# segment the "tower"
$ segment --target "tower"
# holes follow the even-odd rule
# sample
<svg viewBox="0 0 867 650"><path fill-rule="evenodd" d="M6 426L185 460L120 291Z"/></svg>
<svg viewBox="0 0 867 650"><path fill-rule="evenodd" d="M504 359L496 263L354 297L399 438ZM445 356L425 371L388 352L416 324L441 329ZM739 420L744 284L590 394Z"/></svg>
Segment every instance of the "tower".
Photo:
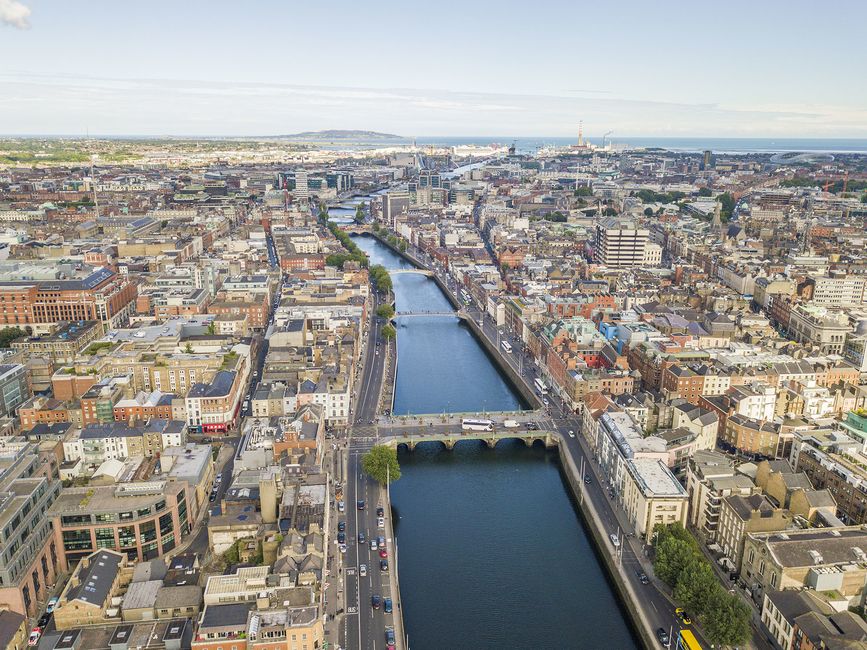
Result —
<svg viewBox="0 0 867 650"><path fill-rule="evenodd" d="M578 146L583 148L584 144L583 135L583 120L579 121L578 142Z"/></svg>

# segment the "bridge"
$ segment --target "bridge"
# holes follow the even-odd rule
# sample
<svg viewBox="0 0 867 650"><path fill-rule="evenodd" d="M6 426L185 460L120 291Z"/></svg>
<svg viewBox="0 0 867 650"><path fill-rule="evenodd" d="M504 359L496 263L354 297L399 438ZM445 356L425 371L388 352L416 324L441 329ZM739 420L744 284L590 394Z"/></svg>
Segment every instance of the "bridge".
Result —
<svg viewBox="0 0 867 650"><path fill-rule="evenodd" d="M425 269L398 269L389 271L389 275L413 274L422 275L428 277L433 277L433 272L429 270Z"/></svg>
<svg viewBox="0 0 867 650"><path fill-rule="evenodd" d="M426 317L454 317L459 318L463 317L462 312L450 311L416 311L414 312L396 312L393 318Z"/></svg>
<svg viewBox="0 0 867 650"><path fill-rule="evenodd" d="M560 444L560 437L557 432L546 430L525 430L521 429L509 430L445 432L439 433L412 432L396 433L389 435L383 435L380 428L380 443L397 448L404 444L411 452L418 444L431 442L443 444L447 450L452 450L457 443L463 441L473 441L482 442L492 449L502 440L521 440L529 447L538 442L542 443L546 448L554 448Z"/></svg>

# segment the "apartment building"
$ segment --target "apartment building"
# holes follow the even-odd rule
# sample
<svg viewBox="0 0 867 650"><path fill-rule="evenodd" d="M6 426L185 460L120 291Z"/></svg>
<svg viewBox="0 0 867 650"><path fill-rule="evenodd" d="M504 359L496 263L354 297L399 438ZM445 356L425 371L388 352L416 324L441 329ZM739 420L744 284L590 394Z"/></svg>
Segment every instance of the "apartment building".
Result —
<svg viewBox="0 0 867 650"><path fill-rule="evenodd" d="M11 347L27 354L46 356L56 363L60 364L72 363L77 355L81 354L90 344L102 336L103 326L101 322L96 320L86 321L62 322L52 331L41 336L25 337L12 342Z"/></svg>
<svg viewBox="0 0 867 650"><path fill-rule="evenodd" d="M728 457L714 450L699 450L689 460L687 465L686 480L690 506L688 521L704 538L708 543L716 541L723 498L733 495L749 496L756 492L757 488L749 477L736 471Z"/></svg>
<svg viewBox="0 0 867 650"><path fill-rule="evenodd" d="M26 366L19 364L0 364L0 417L7 417L15 414L18 407L31 397L31 393L29 377Z"/></svg>
<svg viewBox="0 0 867 650"><path fill-rule="evenodd" d="M36 445L19 438L7 437L0 444L0 606L28 617L37 614L39 601L44 601L57 578L60 549L52 534L51 520L45 514L61 493L61 483L45 473Z"/></svg>
<svg viewBox="0 0 867 650"><path fill-rule="evenodd" d="M792 526L794 517L787 510L774 506L763 494L752 494L748 496L735 494L722 498L717 536L716 541L735 567L740 567L741 563L745 536L753 532L769 532L786 530Z"/></svg>
<svg viewBox="0 0 867 650"><path fill-rule="evenodd" d="M225 433L234 427L239 414L244 389L243 382L247 374L234 371L221 370L215 374L210 384L198 383L192 386L185 399L186 420L190 431L194 433Z"/></svg>

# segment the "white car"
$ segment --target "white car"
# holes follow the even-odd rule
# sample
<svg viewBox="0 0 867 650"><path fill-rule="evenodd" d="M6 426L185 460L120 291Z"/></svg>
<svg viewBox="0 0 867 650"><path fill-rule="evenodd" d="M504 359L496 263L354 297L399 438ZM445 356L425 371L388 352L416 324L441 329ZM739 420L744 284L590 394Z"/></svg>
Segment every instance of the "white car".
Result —
<svg viewBox="0 0 867 650"><path fill-rule="evenodd" d="M569 430L568 433L569 437L571 438L575 438L575 434L573 430Z"/></svg>
<svg viewBox="0 0 867 650"><path fill-rule="evenodd" d="M615 549L619 548L621 543L616 533L611 533L609 536L612 543L615 548Z"/></svg>
<svg viewBox="0 0 867 650"><path fill-rule="evenodd" d="M366 564L361 564L359 567L359 573L361 577L363 577L367 575L367 568Z"/></svg>
<svg viewBox="0 0 867 650"><path fill-rule="evenodd" d="M379 517L377 520L377 524L378 528L384 528L384 519L383 517Z"/></svg>

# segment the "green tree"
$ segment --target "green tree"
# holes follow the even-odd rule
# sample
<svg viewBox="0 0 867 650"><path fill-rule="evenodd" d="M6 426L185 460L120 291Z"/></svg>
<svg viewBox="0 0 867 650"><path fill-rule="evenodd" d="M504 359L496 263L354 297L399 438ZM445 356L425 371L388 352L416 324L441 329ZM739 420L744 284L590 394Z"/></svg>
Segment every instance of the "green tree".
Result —
<svg viewBox="0 0 867 650"><path fill-rule="evenodd" d="M401 475L400 467L398 462L396 449L385 445L376 445L369 450L362 458L362 468L365 473L382 485L398 480Z"/></svg>
<svg viewBox="0 0 867 650"><path fill-rule="evenodd" d="M709 598L706 613L702 619L704 630L708 638L713 644L721 646L740 646L751 637L751 612L749 606L738 597L725 591L721 586L717 585Z"/></svg>
<svg viewBox="0 0 867 650"><path fill-rule="evenodd" d="M406 241L407 240L400 240L399 243L398 247L401 252L405 252L407 249L408 245Z"/></svg>
<svg viewBox="0 0 867 650"><path fill-rule="evenodd" d="M698 192L698 196L703 197L709 197L713 195L713 193L711 189L707 187L701 187Z"/></svg>
<svg viewBox="0 0 867 650"><path fill-rule="evenodd" d="M214 335L216 332L216 326L215 324L212 320L207 327L207 333L210 335Z"/></svg>
<svg viewBox="0 0 867 650"><path fill-rule="evenodd" d="M191 344L192 343L187 342L184 348L184 352L188 354L193 354L194 350Z"/></svg>
<svg viewBox="0 0 867 650"><path fill-rule="evenodd" d="M724 221L728 221L731 217L736 204L736 202L732 194L727 192L717 196L717 200L721 203L721 219Z"/></svg>
<svg viewBox="0 0 867 650"><path fill-rule="evenodd" d="M381 335L384 340L389 341L395 338L396 334L395 328L391 324L387 324L382 327L381 331Z"/></svg>
<svg viewBox="0 0 867 650"><path fill-rule="evenodd" d="M648 217L652 217L654 213L653 212L652 208L649 207L644 210L644 215Z"/></svg>
<svg viewBox="0 0 867 650"><path fill-rule="evenodd" d="M574 197L587 197L592 196L593 192L591 187L577 187L574 191Z"/></svg>
<svg viewBox="0 0 867 650"><path fill-rule="evenodd" d="M235 542L231 547L224 552L223 557L225 561L229 566L238 564L240 560L239 553L238 544L241 542Z"/></svg>
<svg viewBox="0 0 867 650"><path fill-rule="evenodd" d="M606 207L602 214L605 216L615 216L619 213L618 212L617 210L611 207Z"/></svg>
<svg viewBox="0 0 867 650"><path fill-rule="evenodd" d="M681 602L695 614L701 616L709 611L710 601L715 590L719 586L712 568L704 558L695 555L683 568L673 591L674 598Z"/></svg>
<svg viewBox="0 0 867 650"><path fill-rule="evenodd" d="M694 552L688 543L670 536L666 536L656 544L656 554L654 562L654 571L657 576L672 588L677 585L681 572L694 556Z"/></svg>
<svg viewBox="0 0 867 650"><path fill-rule="evenodd" d="M357 205L354 220L356 224L362 224L365 218L364 211L364 206L363 202Z"/></svg>
<svg viewBox="0 0 867 650"><path fill-rule="evenodd" d="M10 347L11 342L21 337L27 336L27 332L21 328L15 327L7 327L0 331L0 348L6 348Z"/></svg>
<svg viewBox="0 0 867 650"><path fill-rule="evenodd" d="M394 308L389 304L382 304L377 308L376 312L377 316L386 320L390 320L394 315Z"/></svg>
<svg viewBox="0 0 867 650"><path fill-rule="evenodd" d="M374 222L372 225L372 229L374 232L378 232L380 231L380 227L379 224Z"/></svg>

